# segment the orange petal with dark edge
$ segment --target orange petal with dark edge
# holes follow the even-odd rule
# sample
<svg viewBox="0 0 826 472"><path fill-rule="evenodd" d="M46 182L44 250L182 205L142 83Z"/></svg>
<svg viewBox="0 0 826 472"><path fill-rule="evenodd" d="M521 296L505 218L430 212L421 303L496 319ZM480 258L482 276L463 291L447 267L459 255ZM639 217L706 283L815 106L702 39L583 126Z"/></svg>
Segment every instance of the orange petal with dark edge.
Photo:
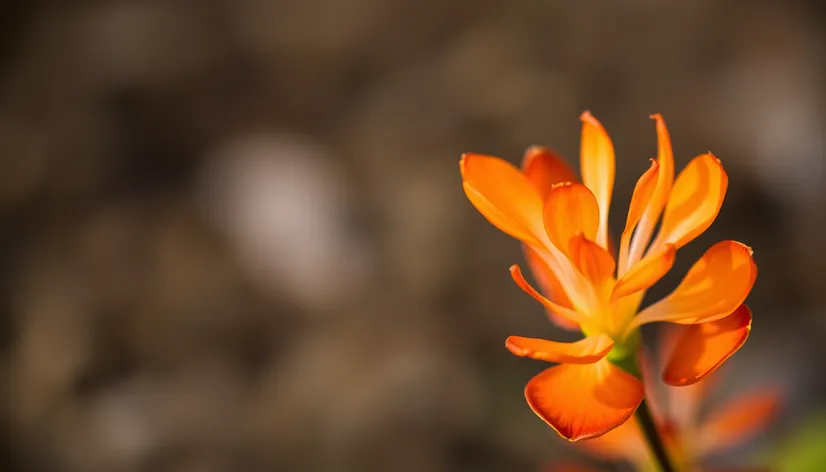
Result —
<svg viewBox="0 0 826 472"><path fill-rule="evenodd" d="M564 287L545 261L527 244L523 244L523 250L526 260L543 295L550 301L560 306L571 309L572 305L565 291ZM558 314L551 310L546 308L546 312L550 320L559 327L566 330L575 331L579 331L579 325Z"/></svg>
<svg viewBox="0 0 826 472"><path fill-rule="evenodd" d="M563 182L578 182L578 179L572 168L557 154L553 151L547 148L539 146L533 146L526 150L522 163L522 171L540 195L543 200L551 189L553 185Z"/></svg>
<svg viewBox="0 0 826 472"><path fill-rule="evenodd" d="M757 268L752 257L752 250L741 243L734 241L722 241L711 247L692 267L679 285L671 294L640 312L631 324L630 330L645 323L657 321L666 321L683 324L692 324L712 321L728 316L743 303L754 284L757 274Z"/></svg>
<svg viewBox="0 0 826 472"><path fill-rule="evenodd" d="M507 337L505 345L514 355L555 363L590 364L597 362L608 354L615 344L609 336L601 335L589 336L578 341L570 343L555 342L542 339L513 336Z"/></svg>
<svg viewBox="0 0 826 472"><path fill-rule="evenodd" d="M782 401L780 390L775 387L761 388L759 391L741 396L716 409L709 416L709 420L701 426L698 436L699 442L697 446L700 454L705 455L741 444L751 439L767 428L768 424L775 418Z"/></svg>
<svg viewBox="0 0 826 472"><path fill-rule="evenodd" d="M640 380L610 363L604 358L596 363L583 365L563 364L547 369L530 380L525 389L525 396L532 410L562 436L571 441L598 437L621 425L630 418L644 397L644 389Z"/></svg>
<svg viewBox="0 0 826 472"><path fill-rule="evenodd" d="M674 179L674 162L671 141L665 122L660 114L655 114L650 117L655 120L658 143L658 155L657 159L658 165L657 182L653 193L639 221L630 244L628 260L628 266L632 265L642 257L649 242L655 226L668 199L671 191Z"/></svg>
<svg viewBox="0 0 826 472"><path fill-rule="evenodd" d="M613 275L615 267L615 261L608 251L594 242L587 239L581 232L571 239L570 243L571 259L574 264L580 271L584 275L595 284L599 284L606 281Z"/></svg>
<svg viewBox="0 0 826 472"><path fill-rule="evenodd" d="M744 344L750 333L752 318L750 311L746 305L742 305L729 316L718 320L684 327L678 337L663 373L663 379L665 383L676 386L690 385L699 381L715 370Z"/></svg>
<svg viewBox="0 0 826 472"><path fill-rule="evenodd" d="M545 229L551 241L557 249L570 257L570 240L579 233L583 233L587 239L595 240L599 225L599 207L594 196L588 188L582 184L568 183L562 183L553 187L546 197L543 214Z"/></svg>
<svg viewBox="0 0 826 472"><path fill-rule="evenodd" d="M651 166L638 180L635 186L627 215L625 227L621 236L619 258L619 276L621 276L629 269L627 268L629 245L634 229L648 206L654 194L656 188L659 171L659 162L651 158Z"/></svg>
<svg viewBox="0 0 826 472"><path fill-rule="evenodd" d="M676 249L674 245L668 244L660 252L646 256L642 260L638 262L623 276L618 280L613 289L612 298L617 299L649 288L661 279L673 266L676 254Z"/></svg>
<svg viewBox="0 0 826 472"><path fill-rule="evenodd" d="M516 265L512 265L509 270L514 281L521 289L541 303L547 309L559 316L567 319L571 322L581 326L585 320L583 316L573 309L561 306L549 300L533 288L525 279L520 268Z"/></svg>
<svg viewBox="0 0 826 472"><path fill-rule="evenodd" d="M677 177L673 187L664 212L661 228L652 248L656 249L663 244L672 243L679 249L705 231L714 221L722 205L728 185L728 178L719 160L709 152L694 158Z"/></svg>
<svg viewBox="0 0 826 472"><path fill-rule="evenodd" d="M460 167L465 193L473 205L495 226L504 232L525 242L538 245L544 230L542 220L542 199L524 174L507 161L494 157L468 153L462 156Z"/></svg>
<svg viewBox="0 0 826 472"><path fill-rule="evenodd" d="M611 140L601 123L587 111L580 116L582 123L580 157L581 173L583 182L593 193L599 205L599 234L595 240L601 246L607 249L608 239L608 216L615 178L615 161L614 148Z"/></svg>

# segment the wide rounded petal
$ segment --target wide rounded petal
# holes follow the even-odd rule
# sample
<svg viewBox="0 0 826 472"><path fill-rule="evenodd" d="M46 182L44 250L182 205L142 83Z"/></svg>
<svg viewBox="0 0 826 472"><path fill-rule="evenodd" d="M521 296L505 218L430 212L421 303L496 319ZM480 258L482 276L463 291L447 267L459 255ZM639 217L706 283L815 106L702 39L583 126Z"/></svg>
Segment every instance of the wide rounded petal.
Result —
<svg viewBox="0 0 826 472"><path fill-rule="evenodd" d="M741 243L734 241L722 241L711 247L692 267L679 285L671 294L642 311L631 323L631 329L645 323L657 321L668 321L683 324L692 324L712 321L728 316L744 302L754 283L757 275L757 268L752 257L752 250Z"/></svg>
<svg viewBox="0 0 826 472"><path fill-rule="evenodd" d="M562 183L554 186L548 194L545 201L543 214L545 229L552 243L564 254L570 257L570 240L580 232L587 238L593 241L596 237L599 225L599 207L594 196L588 188L582 184L568 183Z"/></svg>
<svg viewBox="0 0 826 472"><path fill-rule="evenodd" d="M554 363L591 364L597 362L608 354L613 347L613 342L611 338L605 335L593 335L571 343L563 343L534 338L529 338L517 336L509 336L505 344L508 350L515 355Z"/></svg>
<svg viewBox="0 0 826 472"><path fill-rule="evenodd" d="M618 280L613 289L612 298L617 299L649 288L661 279L673 266L676 254L676 247L670 244L665 246L663 250L657 253L648 255L636 264L623 276Z"/></svg>
<svg viewBox="0 0 826 472"><path fill-rule="evenodd" d="M651 166L638 180L634 189L626 220L626 224L621 236L619 256L619 276L622 276L628 269L628 254L630 241L634 230L653 197L656 188L659 172L659 164L657 160L651 159Z"/></svg>
<svg viewBox="0 0 826 472"><path fill-rule="evenodd" d="M780 390L774 387L769 387L741 396L716 409L710 413L708 421L701 426L698 436L699 443L697 446L699 454L704 455L739 445L751 439L766 428L775 417L780 407L782 400Z"/></svg>
<svg viewBox="0 0 826 472"><path fill-rule="evenodd" d="M532 410L562 436L571 441L598 437L621 425L630 418L644 397L644 389L640 380L612 364L605 358L596 363L583 365L564 364L547 369L530 380L525 389L525 396Z"/></svg>
<svg viewBox="0 0 826 472"><path fill-rule="evenodd" d="M626 268L632 265L637 261L641 259L649 242L655 226L670 195L674 179L674 162L671 141L665 122L660 114L655 114L650 117L655 120L658 142L658 171L655 189L639 221L631 241L627 265L622 267Z"/></svg>
<svg viewBox="0 0 826 472"><path fill-rule="evenodd" d="M520 269L516 264L509 268L512 277L516 284L524 291L542 304L547 309L559 316L565 318L569 321L579 326L583 325L585 321L585 317L578 312L572 309L558 305L545 297L533 288L525 279Z"/></svg>
<svg viewBox="0 0 826 472"><path fill-rule="evenodd" d="M715 370L744 344L750 333L752 318L750 311L746 305L742 305L727 317L714 321L682 327L663 373L663 379L665 383L676 386L690 385L699 381Z"/></svg>
<svg viewBox="0 0 826 472"><path fill-rule="evenodd" d="M599 204L599 233L595 241L603 247L607 249L608 233L608 214L613 190L615 174L615 161L614 148L611 140L601 123L587 111L580 116L582 122L580 163L583 182L594 194Z"/></svg>
<svg viewBox="0 0 826 472"><path fill-rule="evenodd" d="M660 231L652 247L654 251L663 244L670 243L680 248L704 232L714 221L722 205L728 185L728 178L719 160L709 152L694 158L678 176L672 189L664 214Z"/></svg>
<svg viewBox="0 0 826 472"><path fill-rule="evenodd" d="M580 271L584 275L596 285L604 283L613 275L615 267L615 261L608 251L594 242L586 238L584 234L579 233L570 240L570 256L573 263Z"/></svg>
<svg viewBox="0 0 826 472"><path fill-rule="evenodd" d="M537 191L543 200L551 189L553 185L563 182L578 182L578 179L572 168L557 154L553 151L547 148L539 146L533 146L526 150L522 163L522 171Z"/></svg>
<svg viewBox="0 0 826 472"><path fill-rule="evenodd" d="M460 167L465 193L474 206L494 225L502 231L527 243L540 244L540 235L544 233L542 222L542 211L543 203L539 194L524 174L511 164L499 158L475 154L464 154L460 162Z"/></svg>
<svg viewBox="0 0 826 472"><path fill-rule="evenodd" d="M561 283L558 278L543 259L539 256L535 250L526 244L523 244L523 251L525 258L544 297L553 303L564 308L572 309L572 304L565 291L565 287ZM562 316L551 310L546 308L547 315L550 320L559 327L566 330L575 331L579 330L578 324Z"/></svg>

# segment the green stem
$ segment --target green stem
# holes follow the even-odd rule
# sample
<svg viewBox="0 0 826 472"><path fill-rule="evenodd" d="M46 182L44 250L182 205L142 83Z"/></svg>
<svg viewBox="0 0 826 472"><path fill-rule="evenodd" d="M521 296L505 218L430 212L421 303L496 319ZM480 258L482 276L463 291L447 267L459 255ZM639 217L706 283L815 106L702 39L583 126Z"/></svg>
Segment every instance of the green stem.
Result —
<svg viewBox="0 0 826 472"><path fill-rule="evenodd" d="M635 414L643 431L646 441L653 453L662 472L676 472L657 428L652 415L645 399L643 400Z"/></svg>

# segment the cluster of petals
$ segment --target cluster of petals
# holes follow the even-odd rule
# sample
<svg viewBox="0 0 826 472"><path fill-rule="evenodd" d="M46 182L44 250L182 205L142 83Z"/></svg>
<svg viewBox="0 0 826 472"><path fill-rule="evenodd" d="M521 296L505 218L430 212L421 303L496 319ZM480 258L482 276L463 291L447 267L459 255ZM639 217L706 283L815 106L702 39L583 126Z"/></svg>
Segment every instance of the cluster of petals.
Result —
<svg viewBox="0 0 826 472"><path fill-rule="evenodd" d="M745 443L767 428L776 415L782 402L781 389L775 386L767 386L751 389L702 414L704 401L719 378L715 375L701 382L682 388L662 388L653 381L654 375L644 375L646 392L660 435L663 439L669 456L677 470L684 471L709 470L704 468L704 459ZM658 466L648 447L638 422L634 418L599 438L579 443L583 451L602 460L614 462L622 461L630 463L639 471L658 471ZM593 471L580 465L552 466L551 472ZM673 350L673 342L678 331L671 329L665 338L663 351ZM763 469L739 468L739 472L758 471Z"/></svg>
<svg viewBox="0 0 826 472"><path fill-rule="evenodd" d="M509 337L505 345L514 354L559 364L547 369L530 380L524 391L530 408L559 433L570 441L598 437L627 421L645 396L642 381L610 362L628 354L641 325L653 322L668 322L687 325L663 371L663 380L670 385L691 385L712 372L745 342L751 326L751 315L744 302L755 281L757 271L750 247L735 241L723 241L713 245L698 259L672 293L640 311L643 295L673 267L677 251L705 231L714 221L725 197L728 179L719 160L710 153L695 156L675 178L671 141L663 117L654 114L659 152L635 187L617 249L609 233L608 220L615 175L614 145L601 123L586 111L581 117L582 127L580 160L581 182L563 159L547 148L533 147L527 150L520 169L499 157L465 153L459 163L465 192L470 201L493 225L522 242L526 261L536 279L538 290L527 282L518 266L511 266L511 275L519 287L544 305L551 320L563 328L581 331L584 339L568 343L516 336Z"/></svg>

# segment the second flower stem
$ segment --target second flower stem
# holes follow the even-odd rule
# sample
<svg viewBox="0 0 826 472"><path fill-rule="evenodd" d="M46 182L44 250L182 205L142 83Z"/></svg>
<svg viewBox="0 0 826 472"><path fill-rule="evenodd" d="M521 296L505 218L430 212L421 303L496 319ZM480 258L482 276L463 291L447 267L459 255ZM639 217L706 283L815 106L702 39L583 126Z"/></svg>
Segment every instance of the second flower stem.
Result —
<svg viewBox="0 0 826 472"><path fill-rule="evenodd" d="M647 443L654 455L660 467L661 472L676 472L658 430L646 400L643 400L635 414L643 431Z"/></svg>

